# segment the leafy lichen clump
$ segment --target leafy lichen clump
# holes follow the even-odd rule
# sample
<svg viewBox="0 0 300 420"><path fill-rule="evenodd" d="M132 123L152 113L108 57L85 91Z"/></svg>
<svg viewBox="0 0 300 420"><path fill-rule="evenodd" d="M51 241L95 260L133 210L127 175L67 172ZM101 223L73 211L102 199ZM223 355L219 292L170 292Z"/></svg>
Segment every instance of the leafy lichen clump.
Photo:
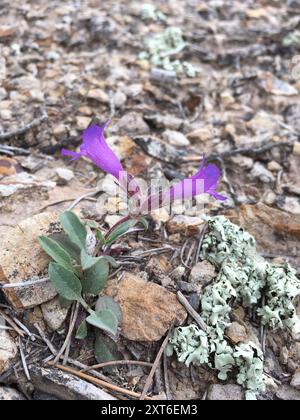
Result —
<svg viewBox="0 0 300 420"><path fill-rule="evenodd" d="M165 14L160 11L156 6L147 3L143 5L142 14L142 19L147 20L147 19L155 21L164 21L167 19L166 18Z"/></svg>
<svg viewBox="0 0 300 420"><path fill-rule="evenodd" d="M146 45L147 51L141 53L139 58L145 59L143 58L149 59L153 66L167 70L174 71L179 74L184 74L189 77L195 77L197 73L196 69L189 63L185 61L183 62L177 59L172 60L172 56L176 55L182 51L186 46L186 44L183 38L181 29L177 27L169 27L162 32L154 35L146 40Z"/></svg>
<svg viewBox="0 0 300 420"><path fill-rule="evenodd" d="M200 258L209 260L219 268L219 273L213 284L209 285L205 290L201 300L202 316L208 327L206 333L194 325L176 328L170 340L169 351L175 350L179 361L189 365L193 363L197 365L206 363L212 368L217 370L219 379L226 380L229 373L237 370L237 382L246 387L246 399L255 399L258 392L264 390L263 355L260 345L248 339L233 346L226 338L226 329L231 323L230 317L233 304L241 304L246 308L254 308L262 323L272 329L279 328L289 328L295 335L300 333L300 321L297 315L292 301L300 292L300 282L296 276L296 272L288 264L274 265L269 263L257 254L255 239L247 232L230 222L223 216L208 218L209 232L204 239Z"/></svg>

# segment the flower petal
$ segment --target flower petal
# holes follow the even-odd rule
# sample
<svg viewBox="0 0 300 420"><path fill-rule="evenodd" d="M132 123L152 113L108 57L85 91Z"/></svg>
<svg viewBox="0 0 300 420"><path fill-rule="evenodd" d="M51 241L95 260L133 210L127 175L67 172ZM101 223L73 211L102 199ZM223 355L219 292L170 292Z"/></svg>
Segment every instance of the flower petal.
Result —
<svg viewBox="0 0 300 420"><path fill-rule="evenodd" d="M61 153L63 156L68 156L73 158L71 160L73 161L77 159L78 159L84 155L82 153L78 153L70 150L64 149L63 150L62 148Z"/></svg>
<svg viewBox="0 0 300 420"><path fill-rule="evenodd" d="M96 165L106 172L112 174L115 178L119 179L119 174L124 170L119 159L108 145L105 140L104 135L104 131L108 121L102 127L96 126L98 125L93 125L85 130L83 134L83 144L81 148L81 151L86 154L89 159Z"/></svg>
<svg viewBox="0 0 300 420"><path fill-rule="evenodd" d="M65 156L71 156L73 160L77 159L82 156L88 157L93 163L104 171L111 174L116 178L119 179L119 175L123 170L120 160L118 158L105 141L104 134L105 129L109 121L106 121L102 127L95 125L88 127L83 133L83 142L80 148L80 153L69 151L65 149L62 150L62 154Z"/></svg>

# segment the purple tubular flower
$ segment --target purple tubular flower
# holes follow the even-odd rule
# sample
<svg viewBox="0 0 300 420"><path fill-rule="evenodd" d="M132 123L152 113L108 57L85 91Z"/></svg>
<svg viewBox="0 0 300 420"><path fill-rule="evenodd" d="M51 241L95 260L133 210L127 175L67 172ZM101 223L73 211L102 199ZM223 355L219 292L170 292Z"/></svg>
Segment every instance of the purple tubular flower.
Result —
<svg viewBox="0 0 300 420"><path fill-rule="evenodd" d="M105 129L109 122L110 121L106 121L104 125L100 127L96 125L92 125L83 132L83 142L80 148L80 152L79 153L64 149L60 152L65 156L70 156L74 160L84 156L90 159L93 163L104 171L112 175L119 180L120 173L124 171L121 162L105 141L104 134Z"/></svg>
<svg viewBox="0 0 300 420"><path fill-rule="evenodd" d="M195 175L176 184L167 190L150 196L146 200L141 207L141 211L144 212L148 210L154 210L179 199L183 200L187 200L203 193L207 193L213 196L215 199L223 201L227 199L227 198L217 193L216 191L221 175L221 171L216 165L212 164L205 165L205 157L199 170Z"/></svg>

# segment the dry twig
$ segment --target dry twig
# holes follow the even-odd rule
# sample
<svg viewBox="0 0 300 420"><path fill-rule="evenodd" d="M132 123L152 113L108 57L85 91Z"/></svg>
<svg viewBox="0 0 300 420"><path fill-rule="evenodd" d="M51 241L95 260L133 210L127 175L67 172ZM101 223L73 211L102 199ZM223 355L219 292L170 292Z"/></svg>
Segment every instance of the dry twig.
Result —
<svg viewBox="0 0 300 420"><path fill-rule="evenodd" d="M172 327L171 327L161 346L159 351L153 364L152 368L148 377L145 384L144 388L140 397L140 401L141 400L147 399L146 395L152 383L154 375L158 367L161 360L161 358L168 343L170 334L172 329Z"/></svg>
<svg viewBox="0 0 300 420"><path fill-rule="evenodd" d="M189 314L195 321L198 325L203 331L207 331L207 326L200 316L190 304L184 296L179 290L177 293L177 298L179 302L183 305Z"/></svg>
<svg viewBox="0 0 300 420"><path fill-rule="evenodd" d="M128 390L101 380L93 377L89 375L71 368L66 366L60 365L56 365L55 367L61 370L74 375L91 383L100 387L103 387L119 393L127 395L132 397L139 398L141 397L141 394L133 391ZM153 399L149 397L145 397L145 399L149 400Z"/></svg>

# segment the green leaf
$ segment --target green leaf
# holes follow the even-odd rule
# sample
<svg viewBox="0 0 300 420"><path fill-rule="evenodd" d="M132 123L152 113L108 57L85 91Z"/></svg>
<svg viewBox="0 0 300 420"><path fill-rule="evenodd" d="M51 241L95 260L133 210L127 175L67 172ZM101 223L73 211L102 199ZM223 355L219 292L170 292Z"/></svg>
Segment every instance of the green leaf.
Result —
<svg viewBox="0 0 300 420"><path fill-rule="evenodd" d="M113 257L106 255L105 255L101 258L104 258L113 268L117 268L119 267L119 263L117 263L117 262Z"/></svg>
<svg viewBox="0 0 300 420"><path fill-rule="evenodd" d="M142 216L139 220L143 225L146 231L147 230L149 229L149 223L146 218Z"/></svg>
<svg viewBox="0 0 300 420"><path fill-rule="evenodd" d="M108 296L102 296L98 298L96 305L96 311L107 310L109 310L114 313L114 314L118 320L119 324L121 322L122 318L122 313L119 304L110 297Z"/></svg>
<svg viewBox="0 0 300 420"><path fill-rule="evenodd" d="M49 268L49 275L50 279L58 293L65 299L73 301L82 301L81 293L82 291L82 287L79 279L75 275L72 271L68 270L64 267L56 263L50 263Z"/></svg>
<svg viewBox="0 0 300 420"><path fill-rule="evenodd" d="M58 297L60 306L66 309L69 309L71 307L72 303L72 301L66 299L61 296Z"/></svg>
<svg viewBox="0 0 300 420"><path fill-rule="evenodd" d="M50 235L49 237L54 240L70 255L73 260L76 260L76 262L80 263L80 248L72 242L70 240L66 234L62 232L58 232L60 233L55 233Z"/></svg>
<svg viewBox="0 0 300 420"><path fill-rule="evenodd" d="M118 327L118 320L114 314L114 313L109 310L102 310L94 313L87 317L86 321L90 324L100 329L113 335L116 335Z"/></svg>
<svg viewBox="0 0 300 420"><path fill-rule="evenodd" d="M107 262L104 258L98 258L98 261L88 269L84 271L84 276L82 284L84 293L88 293L94 295L98 295L105 285L107 281L109 272L109 266Z"/></svg>
<svg viewBox="0 0 300 420"><path fill-rule="evenodd" d="M84 250L82 250L81 253L81 266L83 270L87 270L97 263L99 261L100 257L94 257L90 255Z"/></svg>
<svg viewBox="0 0 300 420"><path fill-rule="evenodd" d="M120 236L124 235L127 231L133 227L134 227L137 222L137 220L128 220L116 227L108 236L105 241L106 245L110 245L116 241Z"/></svg>
<svg viewBox="0 0 300 420"><path fill-rule="evenodd" d="M39 242L44 251L56 262L68 269L72 270L72 264L70 255L60 246L57 242L50 238L42 236L41 235L38 239Z"/></svg>
<svg viewBox="0 0 300 420"><path fill-rule="evenodd" d="M87 325L86 320L83 320L79 326L76 333L76 339L80 340L84 340L87 337L88 333Z"/></svg>
<svg viewBox="0 0 300 420"><path fill-rule="evenodd" d="M80 220L77 215L72 212L68 211L60 215L60 221L64 231L69 237L71 241L75 244L81 249L86 249L86 242L87 232L86 228Z"/></svg>
<svg viewBox="0 0 300 420"><path fill-rule="evenodd" d="M112 339L100 332L98 332L95 342L94 350L95 354L95 357L98 363L103 363L116 360L120 360L123 358L122 355L118 350L118 348L116 344ZM107 367L103 370L108 372L114 369L113 367Z"/></svg>
<svg viewBox="0 0 300 420"><path fill-rule="evenodd" d="M99 229L99 225L96 221L92 220L86 220L85 225L91 228L92 229Z"/></svg>
<svg viewBox="0 0 300 420"><path fill-rule="evenodd" d="M102 245L105 244L105 238L101 230L97 229L95 234L97 239Z"/></svg>

